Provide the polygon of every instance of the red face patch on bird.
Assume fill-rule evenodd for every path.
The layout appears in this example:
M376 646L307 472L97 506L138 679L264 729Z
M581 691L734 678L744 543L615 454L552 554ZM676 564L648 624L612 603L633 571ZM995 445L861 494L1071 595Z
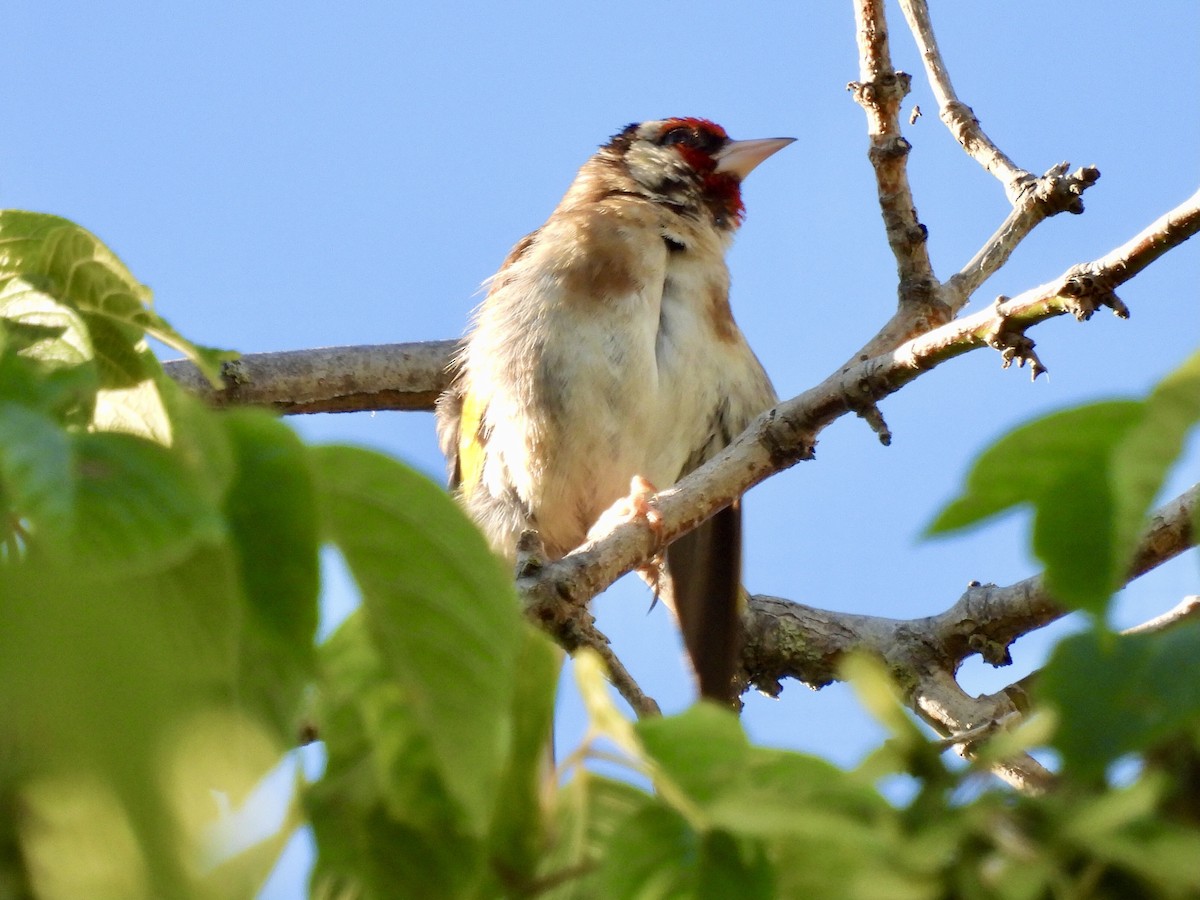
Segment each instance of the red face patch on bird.
M726 130L710 120L692 117L664 119L658 141L660 145L673 148L699 177L702 196L718 225L722 226L731 221L736 225L741 223L744 217L744 207L740 191L740 179L730 173L716 172L718 152L730 142Z

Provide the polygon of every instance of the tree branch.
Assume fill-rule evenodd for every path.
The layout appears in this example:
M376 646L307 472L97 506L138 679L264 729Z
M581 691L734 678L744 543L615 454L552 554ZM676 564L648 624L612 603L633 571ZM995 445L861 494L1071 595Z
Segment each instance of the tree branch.
M888 41L887 25L882 0L858 0L854 5L859 56L859 80L847 86L867 114L870 145L868 155L875 172L879 201L889 244L897 262L900 308L897 321L890 327L904 338L913 334L906 322L921 314L936 324L949 320L939 296L940 284L934 275L927 248L927 229L919 222L907 173L907 157L912 147L900 132L900 107L910 89L911 75L893 69Z
M167 374L191 392L214 406L239 405L269 406L285 414L398 410L430 410L450 380L448 372L458 341L438 341L340 347L248 354L222 367L224 387L215 391L189 360L174 360L163 363Z
M946 283L945 300L955 314L959 311L983 282L1004 265L1018 245L1034 228L1048 217L1064 211L1077 214L1083 211L1081 194L1100 178L1099 170L1092 166L1082 167L1067 176L1068 163L1064 162L1053 167L1042 176L1027 183L1013 200L1013 208L999 228L963 268Z
M746 642L743 656L744 682L774 697L782 691L782 679L792 678L818 689L838 679L843 659L850 653L866 652L882 658L897 679L911 709L968 756L980 731L1025 710L1025 682L1020 682L994 694L972 697L964 692L953 677L964 660L977 653L992 666L1010 665L1009 647L1016 638L1068 614L1046 591L1040 574L1003 588L973 583L952 607L932 617L908 620L832 612L765 595L752 595L745 614ZM1154 512L1141 537L1126 583L1197 544L1193 523L1200 504L1199 484ZM1045 790L1051 775L1028 756L1006 762L996 774L1024 790ZM1198 614L1200 601L1190 597L1170 612L1142 626L1141 630L1161 629Z
M1083 212L1082 193L1099 179L1099 171L1090 165L1068 175L1069 163L1063 162L1053 167L1039 178L1014 163L986 134L970 107L960 101L951 83L949 73L937 44L926 0L901 0L900 5L921 55L929 83L939 106L940 118L967 153L1001 182L1013 208L1003 224L966 266L948 282L942 298L953 313L957 313L981 284L1004 264L1018 244L1044 219L1063 211L1077 214Z
M1034 180L1034 176L1011 161L983 131L972 109L958 99L936 41L926 0L900 0L900 5L921 54L928 79L938 104L940 117L965 151L985 169L1001 181L1011 202L1015 205L1024 188Z
M908 620L825 611L773 596L752 595L745 618L747 638L744 666L750 683L767 694L778 694L783 678L793 678L817 689L837 680L842 658L848 653L866 650L915 673L927 666L954 674L965 659L976 654L995 667L1010 664L1009 647L1018 637L1042 627L1068 614L1046 591L1041 574L1003 587L973 583L948 610L932 616ZM1153 512L1141 537L1125 584L1197 545L1193 523L1200 506L1200 483Z

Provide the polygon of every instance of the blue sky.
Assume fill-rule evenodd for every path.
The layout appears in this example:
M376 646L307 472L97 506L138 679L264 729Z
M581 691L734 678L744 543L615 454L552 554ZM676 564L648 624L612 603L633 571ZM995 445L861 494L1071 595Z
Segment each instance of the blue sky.
M795 136L799 141L757 169L744 187L748 218L730 258L735 315L785 397L820 381L885 321L895 303L894 264L885 242L866 156L865 118L844 88L858 73L850 3L650 3L556 4L78 3L13 0L6 5L0 205L60 213L95 231L154 289L159 312L192 339L245 352L454 337L462 332L480 287L519 237L541 224L594 147L630 121L674 115L708 116L738 137ZM1007 583L1033 573L1021 516L952 541L920 542L919 531L958 486L974 453L1012 426L1040 413L1082 401L1143 392L1197 346L1200 246L1190 244L1166 257L1121 291L1133 318L1050 322L1033 333L1050 378L1000 371L997 355L980 351L944 366L882 405L895 439L884 449L861 422L842 420L823 435L817 458L752 491L747 502L746 578L749 588L839 610L899 616L929 615L953 603L970 579ZM933 20L956 87L997 143L1021 166L1039 173L1065 159L1102 170L1083 217L1059 216L1040 227L968 308L1038 284L1119 244L1196 189L1200 146L1200 17L1192 0L1135 5L1027 1L1002 4L935 3ZM901 14L889 7L895 64L915 75L911 98L926 114L905 132L914 146L909 171L938 276L953 275L994 229L1008 209L1000 185L964 155L940 123ZM842 686L815 693L793 683L779 701L747 697L746 723L754 738L854 764L881 734ZM670 710L685 706L692 694L671 622L633 580L598 599L599 620L646 689ZM293 420L306 438L381 447L441 479L431 414L383 413ZM1195 552L1129 590L1119 606L1121 623L1140 621L1196 591ZM1010 670L969 663L962 679L970 691L992 690L1029 672L1068 623L1018 642ZM265 897L301 895L306 853L298 842ZM560 721L561 745L577 742L583 722L568 688ZM1197 479L1197 447L1171 484L1175 492ZM333 571L330 615L346 608L348 591Z

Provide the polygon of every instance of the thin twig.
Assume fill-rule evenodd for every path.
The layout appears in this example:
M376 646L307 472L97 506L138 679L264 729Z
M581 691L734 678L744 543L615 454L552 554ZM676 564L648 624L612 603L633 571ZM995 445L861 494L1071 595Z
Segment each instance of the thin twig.
M1028 184L1015 200L1013 207L1002 224L965 266L947 282L944 299L955 314L962 308L982 283L1004 265L1018 245L1034 228L1048 217L1062 211L1082 212L1081 194L1099 178L1099 171L1093 167L1083 167L1068 175L1066 163L1059 163L1039 178Z
M971 108L959 100L955 92L934 35L926 0L900 0L900 5L920 51L928 79L938 104L940 117L960 144L972 158L1001 181L1010 200L1015 205L1022 190L1035 176L1021 168L1005 155L983 131Z
M1179 625L1184 622L1200 618L1200 595L1189 595L1170 610L1143 623L1124 630L1122 633L1127 635L1155 633L1166 631Z
M596 651L606 665L611 683L631 707L639 718L661 715L660 707L653 698L645 694L613 650L607 638L597 632L598 639L586 641L586 645Z

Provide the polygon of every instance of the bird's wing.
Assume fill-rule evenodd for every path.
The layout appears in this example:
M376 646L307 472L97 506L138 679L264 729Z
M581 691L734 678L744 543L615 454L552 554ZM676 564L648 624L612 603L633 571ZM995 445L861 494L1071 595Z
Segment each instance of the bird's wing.
M660 590L664 600L676 613L702 696L731 706L736 698L733 681L740 659L743 639L741 617L745 591L741 584L742 536L742 507L738 499L690 532L675 540L667 550ZM768 408L775 400L775 392L764 370L747 346L747 376L741 395L729 397L713 417L712 439L685 464L681 478L714 456L740 433L756 415Z
M453 491L459 489L462 483L459 448L461 431L464 394L458 378L438 398L435 407L436 429L439 446L447 462L447 478L449 488Z
M447 459L448 485L451 490L461 490L469 494L480 478L483 468L486 437L484 431L487 399L474 390L464 369L465 345L458 352L452 365L457 371L450 385L438 399L435 406L436 425L439 447ZM488 297L505 284L506 275L514 264L526 254L539 233L539 229L524 236L511 250L496 273L485 282L489 286Z

